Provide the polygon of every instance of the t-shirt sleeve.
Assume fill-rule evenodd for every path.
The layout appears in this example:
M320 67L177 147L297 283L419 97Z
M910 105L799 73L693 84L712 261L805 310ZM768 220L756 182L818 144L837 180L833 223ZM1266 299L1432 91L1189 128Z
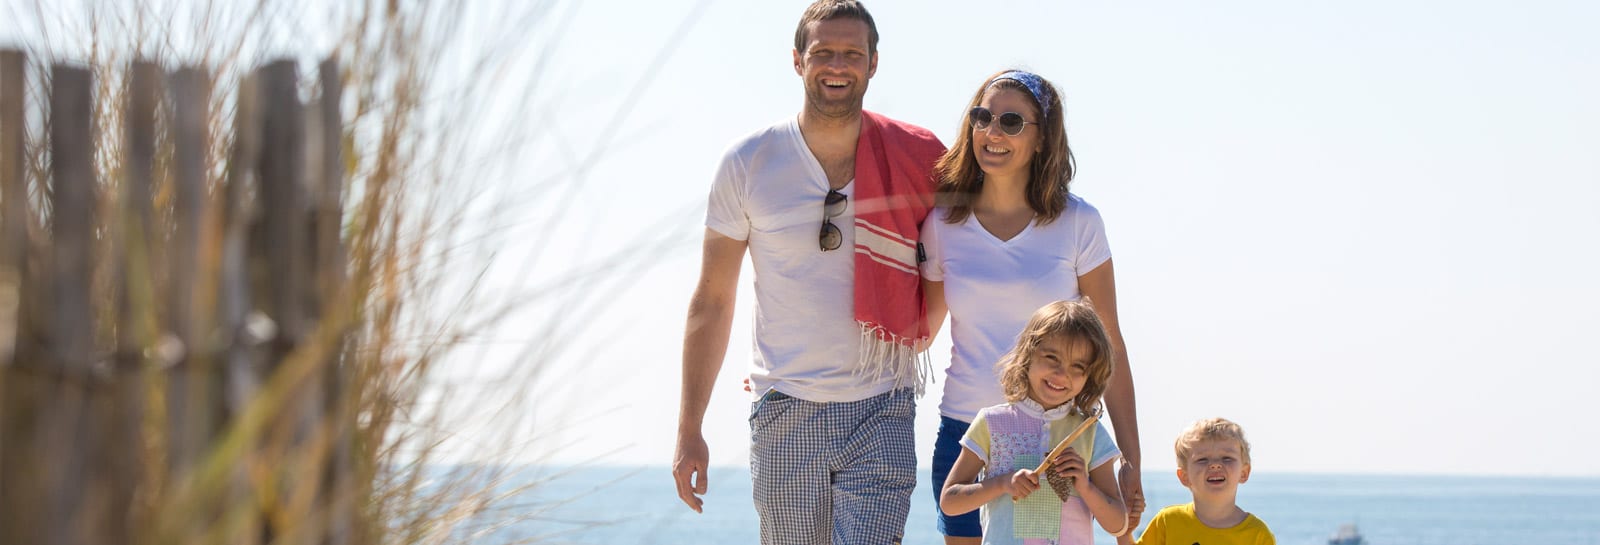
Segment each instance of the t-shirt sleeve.
M730 150L724 157L714 178L708 201L705 224L708 228L734 240L747 240L750 232L750 222L744 206L745 196L749 186L749 180L741 158L735 150Z
M1258 518L1251 514L1251 520L1253 521L1252 528L1255 534L1254 545L1275 545L1275 537L1266 524Z
M1165 534L1166 518L1169 516L1167 510L1163 510L1155 515L1149 522L1145 530L1136 541L1137 545L1164 545L1166 542Z
M986 410L980 410L960 442L963 447L974 452L987 465L989 461L990 435L987 425Z
M943 210L935 209L926 217L920 230L920 243L925 259L919 265L922 277L927 280L937 282L943 282L942 256L943 250L939 237L939 232L943 225Z
M1095 436L1093 444L1093 451L1089 464L1091 470L1116 459L1121 454L1112 436L1101 422L1096 422L1095 429Z
M1072 215L1075 226L1077 255L1075 259L1077 275L1081 276L1095 269L1112 257L1102 217L1096 208L1085 201L1079 199L1072 202L1078 210Z

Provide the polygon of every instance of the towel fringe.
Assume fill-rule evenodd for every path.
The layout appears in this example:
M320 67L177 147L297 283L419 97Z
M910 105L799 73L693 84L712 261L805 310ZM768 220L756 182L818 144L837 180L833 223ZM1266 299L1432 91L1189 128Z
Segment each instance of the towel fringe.
M927 384L935 381L931 358L926 350L918 351L914 348L918 344L917 339L895 335L881 326L857 322L861 329L860 350L853 376L868 379L890 374L895 377L894 389L910 387L918 398L925 394Z

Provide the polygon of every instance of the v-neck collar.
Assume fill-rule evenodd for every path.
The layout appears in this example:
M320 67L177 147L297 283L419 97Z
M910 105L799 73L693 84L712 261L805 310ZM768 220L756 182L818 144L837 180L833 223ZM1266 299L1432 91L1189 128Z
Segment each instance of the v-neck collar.
M806 169L810 174L814 185L819 186L823 192L834 190L826 173L819 160L805 142L805 138L799 125L798 114L790 122L792 141L799 155L808 160L804 161ZM835 190L844 193L853 186L855 178L852 174L851 179L843 186Z
M1029 221L1023 228L1014 235L1008 239L1001 239L978 219L975 211L968 216L972 227L980 232L984 238L993 244L1004 247L1013 245L1024 239L1027 235L1033 231L1037 222L1037 216Z

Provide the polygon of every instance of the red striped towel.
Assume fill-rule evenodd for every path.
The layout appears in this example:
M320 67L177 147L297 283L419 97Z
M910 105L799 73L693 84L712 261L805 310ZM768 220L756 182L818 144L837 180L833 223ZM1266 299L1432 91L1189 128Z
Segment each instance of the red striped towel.
M924 345L929 336L919 270L918 234L920 226L934 204L934 164L946 149L936 136L926 129L864 111L855 164L855 202L854 315L862 333L861 352L856 372L865 377L876 377L891 371L897 379L896 387L912 385L920 396L931 373L931 363L919 356L915 347Z

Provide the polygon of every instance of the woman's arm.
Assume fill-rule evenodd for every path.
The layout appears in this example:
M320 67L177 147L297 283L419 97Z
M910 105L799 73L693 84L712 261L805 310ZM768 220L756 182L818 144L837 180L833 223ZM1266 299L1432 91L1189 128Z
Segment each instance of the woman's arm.
M1089 471L1089 481L1093 486L1080 492L1094 517L1108 533L1126 532L1125 526L1131 524L1116 480L1115 463L1105 463Z
M1130 526L1137 525L1145 506L1140 470L1141 458L1133 377L1126 347L1119 325L1113 261L1109 260L1078 278L1080 293L1091 301L1106 329L1115 353L1113 361L1114 371L1104 398L1115 430L1115 440L1121 451L1125 464L1120 475L1119 484L1128 509Z
M922 282L926 312L925 317L929 330L929 346L937 335L941 328L948 311L948 307L945 299L942 281L933 281L924 279ZM928 346L920 346L917 351L925 350Z

